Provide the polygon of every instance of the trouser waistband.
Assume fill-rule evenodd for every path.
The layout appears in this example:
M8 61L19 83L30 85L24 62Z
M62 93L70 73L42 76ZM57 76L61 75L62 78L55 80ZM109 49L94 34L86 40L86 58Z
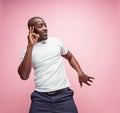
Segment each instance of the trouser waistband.
M50 95L55 95L61 93L65 91L70 90L70 88L68 87L66 88L54 91L48 92L39 92L42 93Z

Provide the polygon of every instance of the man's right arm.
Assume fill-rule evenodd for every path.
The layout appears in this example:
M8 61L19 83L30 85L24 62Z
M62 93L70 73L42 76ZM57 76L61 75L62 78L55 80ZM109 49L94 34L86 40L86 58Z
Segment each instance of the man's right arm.
M32 68L31 64L32 65L31 61L32 59L32 51L33 47L32 46L28 47L30 46L27 46L27 50L23 60L20 65L18 69L18 73L19 73L21 79L26 80L28 79L31 71L31 66Z
M32 51L33 47L38 41L39 35L35 34L34 31L34 26L32 27L30 27L28 37L28 44L27 48L26 53L23 60L20 65L18 69L18 74L19 74L21 79L26 80L28 79L31 71L32 63Z

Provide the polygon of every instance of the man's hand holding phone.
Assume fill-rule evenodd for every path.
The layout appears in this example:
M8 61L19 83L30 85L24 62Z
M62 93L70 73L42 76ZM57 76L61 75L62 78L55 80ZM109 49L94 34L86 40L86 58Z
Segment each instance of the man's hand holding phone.
M28 46L34 47L33 46L38 42L38 38L40 38L39 35L39 34L34 33L34 26L30 26L28 37Z

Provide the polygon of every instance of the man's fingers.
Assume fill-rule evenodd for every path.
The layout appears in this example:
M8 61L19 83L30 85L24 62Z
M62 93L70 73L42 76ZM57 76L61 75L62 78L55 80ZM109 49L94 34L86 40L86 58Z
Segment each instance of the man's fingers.
M87 77L90 79L96 79L93 77Z
M29 29L29 35L31 32L31 25Z
M92 80L88 79L88 81L93 82Z
M40 38L40 35L38 34L35 35L39 38Z
M81 83L83 82L81 81L79 82L81 87L82 87L83 83L87 84L87 85L91 86L91 84L87 82L85 82ZM90 81L91 81L91 80L90 79Z
M92 85L87 82L83 82L84 83L90 86ZM82 83L80 80L80 85L82 88Z
M80 80L80 85L82 88L82 82Z
M38 39L37 38L33 38L33 41L36 42L37 42Z
M85 75L87 76L83 76L79 77L79 82L82 87L83 82L84 83L88 85L90 86L92 85L88 82L94 82L90 79L94 79L96 78L92 77Z
M34 32L34 26L30 26L29 33L30 34Z
M91 86L88 82L87 82L84 83L88 85Z
M31 33L34 33L34 26L32 26L31 29Z
M38 39L39 38L40 38L39 34L32 33L33 37Z
M29 31L29 35L33 36L35 39L38 38L40 38L40 35L35 33L34 32L34 26L30 26Z

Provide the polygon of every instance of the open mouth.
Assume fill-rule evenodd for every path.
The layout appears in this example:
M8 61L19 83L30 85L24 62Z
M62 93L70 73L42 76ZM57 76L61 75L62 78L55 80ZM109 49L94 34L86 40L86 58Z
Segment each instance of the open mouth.
M42 34L47 35L47 32L43 32Z

